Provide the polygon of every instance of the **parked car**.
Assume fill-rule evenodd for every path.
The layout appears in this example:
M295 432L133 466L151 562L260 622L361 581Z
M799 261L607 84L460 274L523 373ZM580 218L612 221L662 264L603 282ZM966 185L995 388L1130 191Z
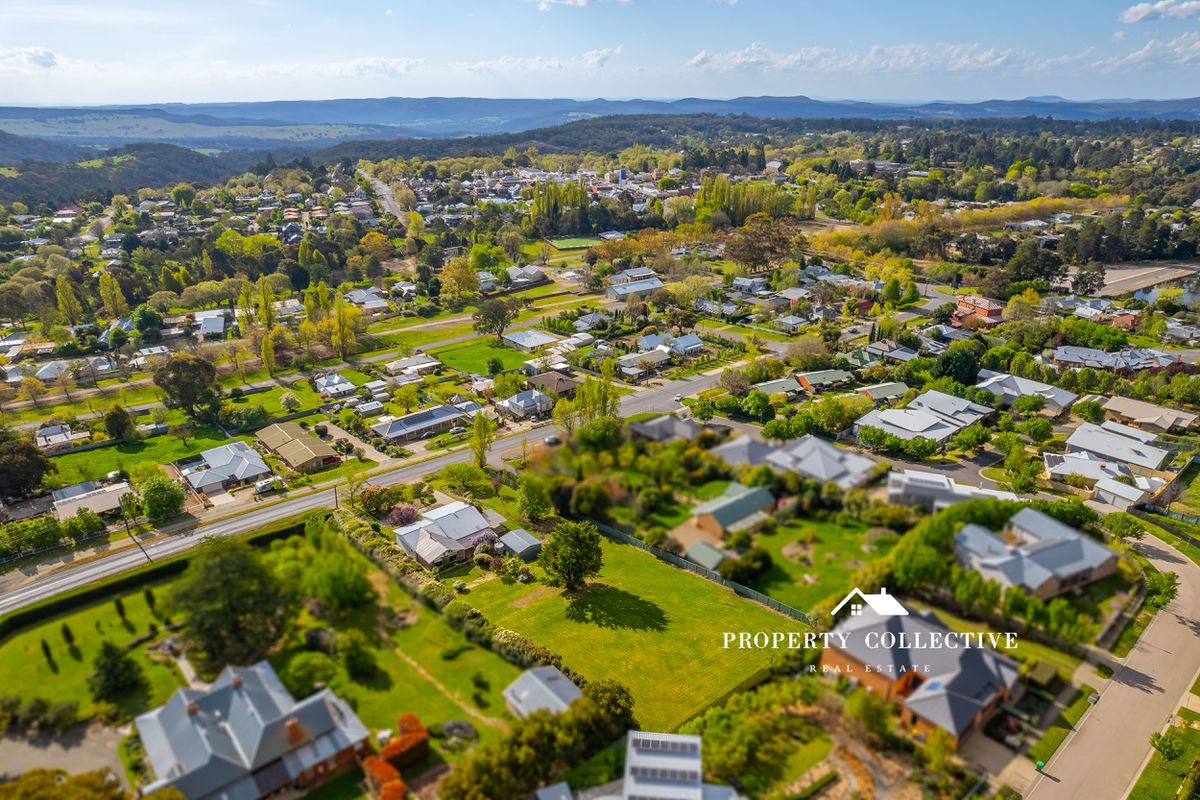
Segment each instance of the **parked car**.
M562 442L561 438L557 434L552 434L547 436L543 440L544 444L548 446L556 446L561 444Z
M462 434L466 432L466 428L462 426L456 426L449 429L448 433L454 435Z

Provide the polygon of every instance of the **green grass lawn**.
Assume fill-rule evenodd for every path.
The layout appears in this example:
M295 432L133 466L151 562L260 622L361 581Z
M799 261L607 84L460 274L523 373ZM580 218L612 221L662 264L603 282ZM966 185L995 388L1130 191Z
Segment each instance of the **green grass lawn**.
M563 238L549 240L549 242L555 249L560 250L584 249L599 244L602 240L598 237L567 237Z
M1149 762L1129 795L1129 800L1173 800L1178 792L1184 778L1196 759L1200 759L1200 715L1182 708L1178 713L1184 722L1181 729L1185 746L1184 753L1179 759L1172 761L1165 761L1159 752L1154 751Z
M1182 538L1173 532L1159 526L1154 525L1142 520L1144 524L1151 534L1174 547L1200 566L1200 548ZM1169 524L1195 538L1200 540L1200 527L1182 521L1171 519Z
M868 536L867 527L857 521L844 526L830 521L801 519L777 528L775 533L756 536L756 543L771 553L772 567L748 585L802 611L809 611L819 602L831 596L840 596L849 590L851 576L865 564L886 555L899 539L894 533ZM803 547L804 553L796 553L797 547Z
M1091 686L1084 685L1077 690L1068 704L1034 745L1029 749L1027 756L1029 760L1047 762L1060 746L1089 707L1088 698L1095 690Z
M365 725L372 730L394 729L396 717L407 711L414 712L427 727L457 720L469 721L484 740L496 737L509 720L501 693L522 671L490 651L467 641L462 634L451 629L436 612L414 602L371 564L368 572L380 593L380 603L359 609L336 621L316 619L306 609L299 612L285 639L269 659L282 675L293 657L305 651L306 630L312 627L331 627L341 632L355 627L367 635L379 669L371 679L352 679L339 664L329 686L351 705ZM429 763L413 770L413 775L444 760L454 760L458 754L443 750L438 739L432 741L435 752ZM395 618L405 611L411 611L404 625L381 629L380 617ZM365 558L353 553L355 559L369 565ZM387 608L381 616L381 604Z
M29 406L14 412L5 412L0 419L7 424L18 424L41 421L54 417L73 417L89 413L102 414L115 404L127 407L160 402L162 393L154 385L136 386L131 387L121 383L122 389L115 386L106 387L103 392L84 397L80 396L78 390L72 390L72 401L61 400L52 403L45 400L41 401L40 407ZM49 387L53 395L61 398L61 393L53 387Z
M56 486L63 486L104 477L109 471L128 470L135 464L146 461L164 464L198 453L206 449L230 442L215 426L198 426L185 444L175 436L161 435L129 443L122 443L97 449L56 456L50 459L58 471L47 476L47 483Z
M1178 480L1184 488L1171 504L1171 510L1187 515L1200 517L1200 483L1196 479L1200 472L1200 466L1191 464L1182 472Z
M1016 649L1000 651L1021 662L1045 661L1053 664L1058 668L1060 677L1070 682L1076 670L1082 662L1080 658L1027 639L1019 638ZM906 605L926 611L934 611L946 626L955 631L967 631L976 632L989 630L988 626L960 618L940 608L933 608L917 600L905 599Z
M635 714L643 729L671 731L770 664L770 650L724 650L722 632L802 630L800 624L734 594L698 576L673 567L636 548L604 540L602 573L574 599L568 600L562 591L539 582L529 585L491 580L473 589L464 597L497 626L514 630L561 654L566 664L589 679L612 679L628 685L635 699Z
M152 616L140 588L89 604L21 630L0 643L0 694L15 694L23 698L42 697L52 704L67 701L78 701L83 716L92 713L92 701L87 684L94 660L105 639L122 646L147 633L152 622L162 628L163 621ZM142 645L131 652L146 676L146 687L127 696L118 703L121 719L127 719L166 701L180 684L174 666L151 661ZM61 626L66 623L74 637L74 647L67 646ZM116 613L114 598L121 597L126 613L124 622ZM52 661L48 663L42 652L42 640L49 644ZM163 583L152 584L161 600Z
M516 369L536 356L509 348L497 342L494 338L488 337L449 346L429 352L433 357L437 358L449 367L466 372L484 375L488 374L488 362L495 357L502 362L504 370Z

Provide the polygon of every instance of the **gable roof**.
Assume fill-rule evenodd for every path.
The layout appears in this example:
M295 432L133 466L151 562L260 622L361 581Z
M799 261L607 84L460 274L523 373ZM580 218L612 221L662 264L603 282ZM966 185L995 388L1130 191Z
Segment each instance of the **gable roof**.
M932 639L931 634L945 634L949 629L932 613L915 612L908 615L883 616L864 610L862 616L849 616L834 629L846 635L846 647L839 647L860 662L889 675L900 675L903 671L916 672L927 679L902 703L923 718L957 736L970 730L978 713L990 704L1001 690L1013 690L1019 678L1019 666L1014 660L991 649L931 647L919 645ZM867 646L881 641L904 641L907 645L888 648Z
M662 442L671 441L693 441L703 432L704 428L692 419L681 419L670 414L664 414L649 420L630 422L628 427L636 434L652 441Z
M1175 427L1190 427L1197 419L1197 415L1180 410L1161 406L1135 399L1118 396L1113 396L1106 401L1103 408L1141 425L1150 425L1165 431Z
M565 711L582 696L581 690L556 667L547 665L532 668L525 671L511 684L503 690L503 695L516 712L523 717L535 711L545 710L560 714Z
M765 487L749 487L739 483L731 483L721 496L697 506L692 511L693 516L711 515L725 530L735 530L746 527L765 517L764 510L773 506L775 499Z
M1170 455L1168 451L1150 446L1144 439L1145 432L1111 423L1099 426L1084 421L1071 435L1066 442L1069 452L1086 451L1119 463L1127 463L1148 469L1159 469ZM1130 431L1136 432L1137 436L1126 434Z
M820 482L833 482L843 489L850 489L862 484L870 477L876 465L874 460L808 434L775 450L765 458L768 464L787 471L791 471Z
M268 662L264 661L247 668L227 667L207 691L180 689L164 705L134 720L157 779L145 788L148 794L171 785L190 798L256 799L291 783L304 771L346 749L362 744L369 733L347 704L327 689L297 702L285 688Z
M979 375L980 379L976 386L1010 402L1020 397L1034 395L1044 397L1047 407L1057 411L1067 408L1077 399L1078 395L1055 386L1009 374L980 370Z
M243 441L236 441L229 444L219 446L200 453L201 462L185 467L181 471L183 475L194 488L200 491L221 487L227 481L245 482L266 475L270 475L271 471L258 452Z

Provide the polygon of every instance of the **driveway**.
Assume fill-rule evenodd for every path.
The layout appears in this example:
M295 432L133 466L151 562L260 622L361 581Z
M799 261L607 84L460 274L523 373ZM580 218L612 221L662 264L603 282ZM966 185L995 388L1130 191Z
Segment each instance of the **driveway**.
M1183 701L1200 666L1200 567L1160 540L1150 537L1135 546L1157 569L1179 574L1179 595L1157 615L1101 694L1099 702L1085 714L1076 730L1052 757L1026 797L1035 800L1066 800L1071 797L1098 800L1124 797L1134 783L1150 753L1149 737L1162 729Z
M118 745L122 736L116 729L95 724L85 727L78 727L60 736L51 737L39 736L29 739L10 734L0 737L0 784L30 769L65 769L73 774L104 769L110 770L125 785L124 771L118 756Z

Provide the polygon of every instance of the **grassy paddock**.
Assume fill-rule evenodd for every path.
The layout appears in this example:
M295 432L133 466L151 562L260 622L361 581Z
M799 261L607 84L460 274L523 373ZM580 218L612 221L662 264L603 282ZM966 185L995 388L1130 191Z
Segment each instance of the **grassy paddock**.
M499 627L510 628L561 654L567 664L589 679L612 679L628 685L635 699L635 714L644 729L670 731L752 678L772 662L770 650L724 650L722 632L801 631L801 624L742 598L702 578L666 564L638 549L604 540L602 573L573 598L541 582L528 585L491 580L472 589L464 598Z
M186 443L172 435L162 435L140 440L132 443L125 443L52 457L52 462L58 470L46 477L50 485L61 486L101 478L110 472L120 470L128 471L135 464L148 461L160 464L166 464L179 459L225 443L229 441L215 426L206 425L196 427Z

